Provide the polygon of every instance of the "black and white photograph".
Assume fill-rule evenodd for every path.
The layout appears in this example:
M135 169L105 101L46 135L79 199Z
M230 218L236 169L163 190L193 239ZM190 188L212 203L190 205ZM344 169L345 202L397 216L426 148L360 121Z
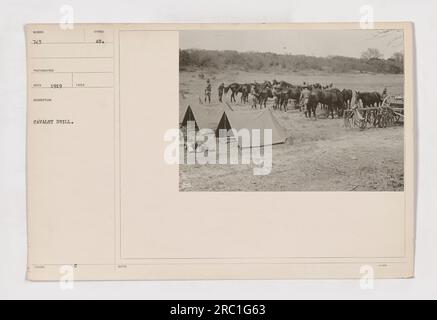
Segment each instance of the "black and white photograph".
M251 192L255 191L274 192L336 192L404 192L404 106L404 53L405 47L403 30L344 29L338 30L183 30L179 35L179 124L183 138L180 149L179 190L183 192L209 191L214 192Z
M0 33L3 45L0 51L0 164L0 300L151 300L145 315L157 313L159 319L228 318L232 316L275 320L286 310L290 313L289 300L435 300L437 296L437 183L437 146L435 82L437 47L435 40L437 0L381 0L278 0L272 1L194 0L71 1L57 0L4 0L0 2Z

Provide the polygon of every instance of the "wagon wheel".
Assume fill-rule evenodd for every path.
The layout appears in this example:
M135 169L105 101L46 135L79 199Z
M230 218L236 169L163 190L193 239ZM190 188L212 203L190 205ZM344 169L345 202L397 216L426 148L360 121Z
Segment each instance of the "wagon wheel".
M377 118L378 112L377 110L371 110L373 111L369 111L369 115L368 120L369 124L375 127L377 122Z
M386 128L388 125L389 119L388 114L386 110L385 109L382 113L381 118L379 123L379 127L382 128Z
M366 118L358 119L354 114L352 118L351 117L352 126L355 128L360 128L358 129L363 130L367 128L368 122Z
M391 115L390 111L387 110L386 113L386 127L390 127L392 125L393 119L392 115Z
M392 110L391 109L391 113L392 125L393 126L398 123L400 117Z
M373 118L373 122L372 123L373 127L378 127L380 122L381 116L381 112L378 108L378 110L375 110Z
M364 119L360 120L356 120L357 123L359 128L361 129L359 130L365 130L367 126L368 122Z
M383 127L384 117L384 113L383 111L379 111L375 122L375 127L383 128L381 127Z
M373 110L369 110L365 111L365 118L368 124L372 125L374 121L374 114Z
M388 108L387 111L387 124L388 126L392 126L394 125L396 121L395 119L395 115L393 111L394 110L392 110Z
M364 112L363 110L364 117L367 123L368 122L369 124L370 118L370 111L366 110Z
M382 112L379 118L378 125L379 128L384 128L386 125L386 117L384 112Z

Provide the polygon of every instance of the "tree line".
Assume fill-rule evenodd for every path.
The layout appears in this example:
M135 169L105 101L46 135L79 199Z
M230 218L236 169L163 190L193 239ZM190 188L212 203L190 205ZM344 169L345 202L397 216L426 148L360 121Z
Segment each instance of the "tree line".
M372 48L363 53L361 58L356 58L339 56L319 57L301 55L254 52L223 51L194 49L180 50L179 60L180 70L183 71L192 68L209 68L221 70L226 69L249 71L265 71L280 70L292 72L305 71L311 70L341 73L353 72L372 73L401 74L404 72L403 53L397 53L388 59L384 59L381 53L376 49Z

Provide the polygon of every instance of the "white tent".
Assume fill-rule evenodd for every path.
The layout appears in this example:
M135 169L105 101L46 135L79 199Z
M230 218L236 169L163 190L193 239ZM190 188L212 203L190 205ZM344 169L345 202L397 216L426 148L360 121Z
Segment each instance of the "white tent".
M226 105L222 104L210 104L208 105L189 105L183 114L180 118L180 123L182 127L187 126L187 122L191 121L195 122L196 130L207 129L211 129L215 132L221 119L226 110L231 110Z
M254 132L251 130L260 130L261 136L261 141L257 144L251 141L250 147L255 147L285 143L287 138L287 133L275 117L270 108L259 111L249 111L239 112L225 111L217 127L217 131L223 129L229 130L234 129L238 131L242 129L247 129L251 132ZM263 141L264 133L266 129L272 130L272 141ZM243 143L242 139L238 139L238 143L240 147L243 147L242 143Z

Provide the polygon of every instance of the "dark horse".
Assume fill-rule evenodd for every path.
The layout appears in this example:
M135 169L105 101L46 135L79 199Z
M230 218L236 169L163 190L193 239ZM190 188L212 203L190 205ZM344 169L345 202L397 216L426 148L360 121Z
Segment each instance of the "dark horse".
M328 107L328 118L331 114L332 119L334 119L334 111L336 111L338 115L342 114L344 104L343 97L340 90L336 89L322 90L318 89L314 89L311 95L313 99L319 103Z
M231 90L231 102L236 102L236 95L240 92L242 92L242 85L237 83L232 83L224 89L225 94L228 94L228 91Z
M301 93L301 88L293 85L290 83L283 81L279 82L275 80L273 82L273 95L275 99L275 109L284 110L286 113L289 100L291 99L299 102L300 97Z
M289 100L293 100L298 103L300 99L301 93L301 87L291 86L286 89L282 91L282 95L280 96L279 107L282 110L286 112Z
M379 107L383 100L382 94L381 94L377 92L360 92L356 91L356 98L358 102L362 102L364 108L373 107Z
M345 104L345 108L349 109L351 105L352 95L353 97L353 91L349 89L345 89L342 91L343 99Z
M270 87L266 86L267 87L262 88L259 93L258 98L260 105L260 109L262 105L264 108L266 108L267 102L269 98L273 98L273 91Z
M241 91L241 103L247 103L249 99L249 94L251 91L251 84L242 84L239 91L237 92L240 93Z
M320 98L319 89L313 89L311 92L307 102L307 108L305 111L306 115L311 119L311 115L313 114L315 119L317 120L317 116L316 113L317 107L320 102L319 100Z
M273 98L273 93L272 84L268 81L266 81L262 84L256 83L252 84L252 90L254 95L256 96L261 108L263 104L265 109L269 98Z
M339 89L333 88L329 90L326 90L331 93L332 97L332 102L330 111L329 109L327 110L331 112L332 117L333 119L333 115L334 111L336 112L338 117L343 117L344 109L344 98L342 93Z

